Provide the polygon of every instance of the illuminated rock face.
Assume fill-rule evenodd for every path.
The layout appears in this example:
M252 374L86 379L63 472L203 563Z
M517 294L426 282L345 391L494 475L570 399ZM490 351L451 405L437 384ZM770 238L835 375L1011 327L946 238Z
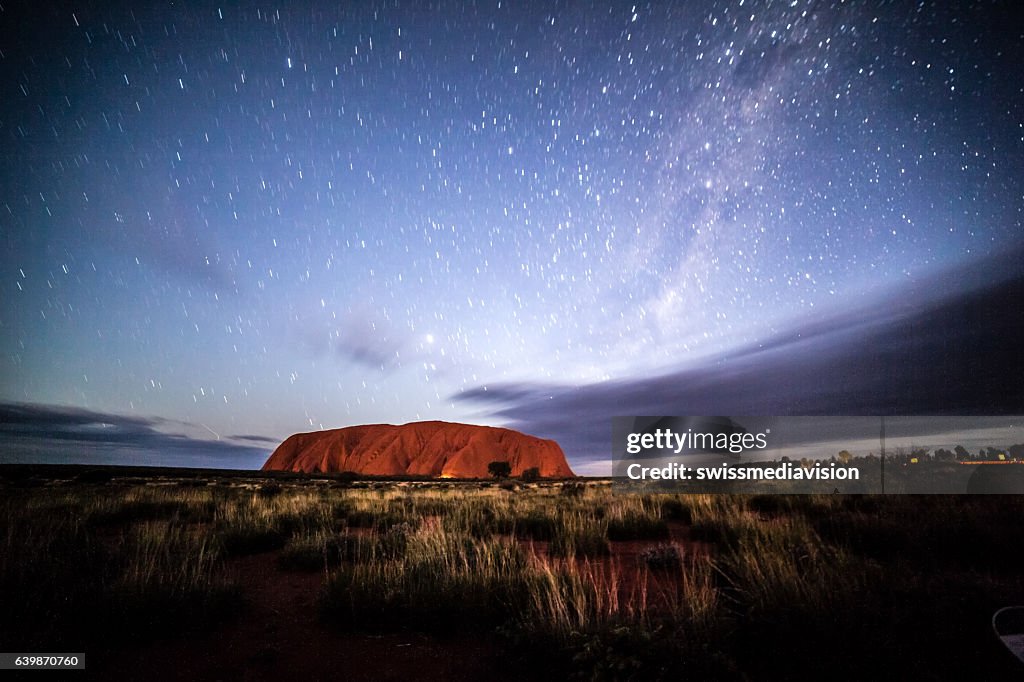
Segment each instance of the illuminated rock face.
M509 429L434 421L400 425L367 425L292 435L275 450L261 469L313 473L351 472L367 475L390 476L409 475L448 478L489 478L488 465L495 461L509 461L514 477L535 466L543 477L574 477L559 445L554 441L537 438Z

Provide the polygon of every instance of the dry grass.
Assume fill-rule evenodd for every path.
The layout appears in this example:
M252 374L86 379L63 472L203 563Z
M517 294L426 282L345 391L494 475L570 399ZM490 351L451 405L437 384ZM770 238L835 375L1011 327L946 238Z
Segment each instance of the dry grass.
M1024 582L1005 548L1024 544L1023 501L1016 498L866 498L833 496L777 498L721 495L625 496L597 486L532 484L513 491L490 485L377 484L344 488L294 483L166 486L112 483L9 489L0 507L0 636L14 648L44 647L54 639L85 649L109 638L164 636L200 626L211 627L241 610L243 599L223 568L238 555L268 552L282 569L320 572L324 577L319 613L328 624L361 631L418 628L434 633L493 631L504 635L510 659L563 676L575 672L589 678L813 677L825 662L850 677L921 673L904 662L907 649L927 652L935 676L970 674L996 678L1002 669L991 658L955 656L967 650L985 651L984 621L995 607L1024 599ZM641 547L626 562L617 548L622 540ZM691 552L685 537L710 543L711 552ZM783 656L797 646L813 655Z

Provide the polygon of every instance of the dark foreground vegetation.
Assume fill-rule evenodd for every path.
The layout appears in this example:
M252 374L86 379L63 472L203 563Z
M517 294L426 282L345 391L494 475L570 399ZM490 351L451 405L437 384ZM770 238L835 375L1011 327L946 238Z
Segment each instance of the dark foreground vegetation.
M1024 545L1024 498L1014 496L872 497L865 496L615 495L604 482L384 482L227 475L188 475L76 471L74 475L0 467L0 649L7 651L84 651L91 670L117 676L119 659L166 655L169 640L198 658L217 659L232 629L254 616L254 595L236 567L256 565L275 580L307 575L315 593L304 616L330 642L356 636L416 633L455 651L483 637L492 644L494 678L663 679L1017 679L1022 671L991 634L988 621L997 607L1024 602L1024 577L1015 549ZM375 678L373 669L357 669L323 651L313 651L321 677ZM233 677L257 679L275 657L258 655Z

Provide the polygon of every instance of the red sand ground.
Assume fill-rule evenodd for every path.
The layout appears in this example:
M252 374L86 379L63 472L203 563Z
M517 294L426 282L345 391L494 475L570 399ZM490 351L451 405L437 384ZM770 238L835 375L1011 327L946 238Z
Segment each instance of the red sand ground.
M277 551L231 560L228 570L241 587L248 608L236 619L207 634L194 637L166 640L105 655L90 655L87 666L98 679L167 680L352 680L450 680L507 679L493 674L499 649L494 641L482 637L438 638L416 633L374 635L335 632L317 620L316 600L323 580L323 574L283 571L277 567Z

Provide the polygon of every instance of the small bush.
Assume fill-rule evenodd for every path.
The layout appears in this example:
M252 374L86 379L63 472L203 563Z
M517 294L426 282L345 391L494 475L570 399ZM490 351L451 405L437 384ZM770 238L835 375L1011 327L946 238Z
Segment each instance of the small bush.
M523 483L530 483L538 481L540 478L540 467L531 467L522 471L519 478Z
M686 524L691 524L693 521L693 514L690 507L677 497L671 497L662 501L661 506L661 515L663 519L675 521L680 521Z
M284 535L298 535L304 533L312 533L323 529L329 525L329 518L325 514L328 510L319 506L312 506L296 511L278 513L273 522Z
M266 482L261 485L258 490L259 495L266 498L271 498L281 494L284 488L277 482Z
M531 510L526 516L518 517L515 521L515 534L519 537L528 537L540 541L549 541L554 537L556 530L556 523L554 519L541 511L537 510Z
M222 530L219 536L226 554L236 556L255 554L279 549L285 545L287 537L279 528L273 527L236 526Z
M511 464L507 461L493 461L488 464L488 473L496 479L504 479L511 475L512 471Z
M278 564L284 569L310 571L336 567L344 561L356 561L360 556L362 547L368 547L371 542L361 542L361 539L351 535L336 534L334 535L317 535L300 538L293 538L284 548L278 558Z
M586 490L585 484L578 482L569 482L562 485L560 489L560 494L569 498L577 498L581 497L585 494Z
M610 554L609 544L603 527L592 525L587 525L570 530L563 529L555 535L549 547L549 551L552 556L581 557L593 557L606 556Z
M414 530L411 525L404 523L390 527L375 539L375 554L386 559L397 559L402 557L406 554L409 544L409 538Z
M674 544L661 544L643 550L640 555L640 560L649 567L653 569L674 569L678 568L682 565L683 551L681 546Z
M326 508L325 513L327 517L336 520L347 518L354 510L354 505L351 500L342 498L343 499L330 499L326 504Z

